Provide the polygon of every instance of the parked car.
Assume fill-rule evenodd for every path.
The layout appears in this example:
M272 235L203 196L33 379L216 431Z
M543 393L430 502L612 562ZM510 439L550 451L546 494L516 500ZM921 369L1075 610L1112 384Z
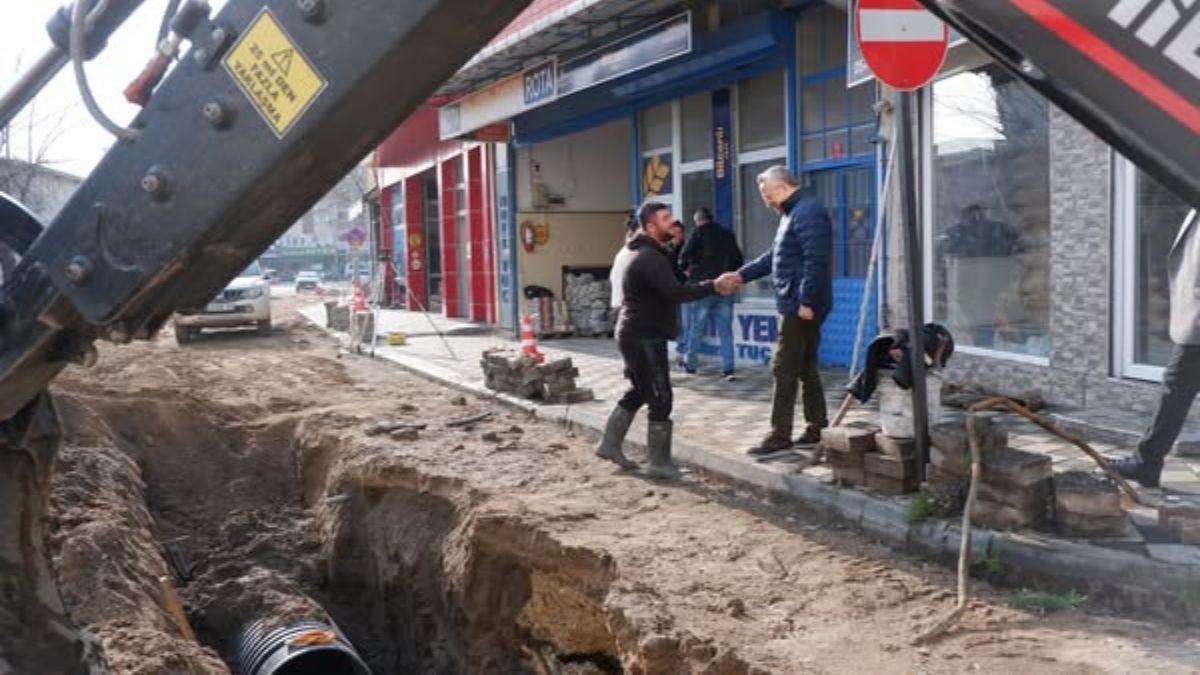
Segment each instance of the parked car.
M295 290L298 292L306 290L315 290L320 287L322 279L320 273L313 271L302 271L297 274L295 281Z
M259 266L256 261L229 283L223 291L206 306L198 310L182 310L176 315L174 323L176 340L181 345L194 341L205 328L224 328L254 326L260 335L269 335L272 329L270 295L270 284L263 276Z

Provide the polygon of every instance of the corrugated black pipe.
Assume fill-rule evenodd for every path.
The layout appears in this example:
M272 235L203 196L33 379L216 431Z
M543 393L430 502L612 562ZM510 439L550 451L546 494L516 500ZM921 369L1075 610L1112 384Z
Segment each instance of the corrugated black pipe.
M371 671L359 656L353 646L336 625L313 621L302 622L267 631L262 620L246 625L239 636L237 645L238 671L241 675L371 675ZM304 646L293 646L289 644L297 638L311 632L330 632L337 638L328 644L312 644Z

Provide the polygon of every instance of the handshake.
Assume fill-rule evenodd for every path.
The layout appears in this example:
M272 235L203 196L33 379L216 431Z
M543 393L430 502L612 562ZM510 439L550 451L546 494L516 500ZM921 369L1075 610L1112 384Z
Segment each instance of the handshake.
M740 286L744 284L743 278L736 272L727 272L714 280L714 285L716 292L723 296L728 296L737 291Z

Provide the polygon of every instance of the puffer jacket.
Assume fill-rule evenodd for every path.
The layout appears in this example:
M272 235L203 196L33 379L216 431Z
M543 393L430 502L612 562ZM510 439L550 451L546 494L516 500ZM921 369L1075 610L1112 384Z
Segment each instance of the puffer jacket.
M828 212L815 196L798 190L782 206L783 215L771 248L741 268L738 272L747 283L771 274L778 312L782 315L796 315L802 305L811 307L817 319L823 321L832 309L832 227Z

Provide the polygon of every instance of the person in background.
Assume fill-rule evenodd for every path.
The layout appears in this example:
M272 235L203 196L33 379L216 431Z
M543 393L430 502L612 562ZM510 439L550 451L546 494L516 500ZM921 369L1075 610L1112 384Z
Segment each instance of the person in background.
M681 266L681 255L686 239L685 227L681 221L676 220L671 223L671 240L667 243L668 259L676 276L682 284L688 280ZM688 328L690 324L692 303L681 303L677 311L680 328L676 343L676 363L681 368L685 368L689 347L689 332Z
M1200 280L1200 221L1194 209L1183 223L1168 257L1168 274L1170 285L1170 337L1175 347L1163 377L1161 397L1151 423L1132 454L1117 461L1114 468L1124 477L1136 481L1145 487L1154 488L1159 486L1166 456L1171 450L1183 427L1192 404L1200 390Z
M711 211L701 207L693 216L695 229L687 241L680 256L680 265L692 281L715 280L723 274L738 270L744 263L743 255L732 232L714 221ZM688 351L684 368L690 375L696 372L702 340L710 315L715 323L720 345L722 375L727 382L735 379L735 359L732 327L734 298L730 295L709 297L691 304L689 321L684 324L688 344L694 347Z
M647 443L650 466L648 472L651 477L666 480L678 479L680 473L671 460L673 426L670 418L673 404L667 343L676 337L678 330L676 308L679 303L701 299L716 293L713 281L681 284L668 258L667 244L672 238L671 214L667 206L659 202L648 202L639 211L640 232L626 247L634 253L625 271L623 282L623 302L616 332L619 347L630 386L610 414L595 455L629 470L638 466L624 455L622 448L625 437L638 410L646 404L649 418Z
M832 309L832 227L828 212L816 197L801 190L799 181L785 166L772 166L757 177L761 197L765 205L782 215L772 247L738 271L722 275L716 282L722 293L729 293L744 283L771 275L777 308L781 316L773 364L774 385L772 395L771 430L763 442L748 451L753 455L765 455L791 448L797 391L801 384L806 431L795 443L810 447L819 443L821 430L828 425L827 408L819 370L818 353L822 323Z
M622 285L625 272L632 254L627 245L636 235L639 228L635 212L631 211L625 223L625 232L624 241L614 258L609 277L611 290L610 304L613 312L619 311L623 301Z

